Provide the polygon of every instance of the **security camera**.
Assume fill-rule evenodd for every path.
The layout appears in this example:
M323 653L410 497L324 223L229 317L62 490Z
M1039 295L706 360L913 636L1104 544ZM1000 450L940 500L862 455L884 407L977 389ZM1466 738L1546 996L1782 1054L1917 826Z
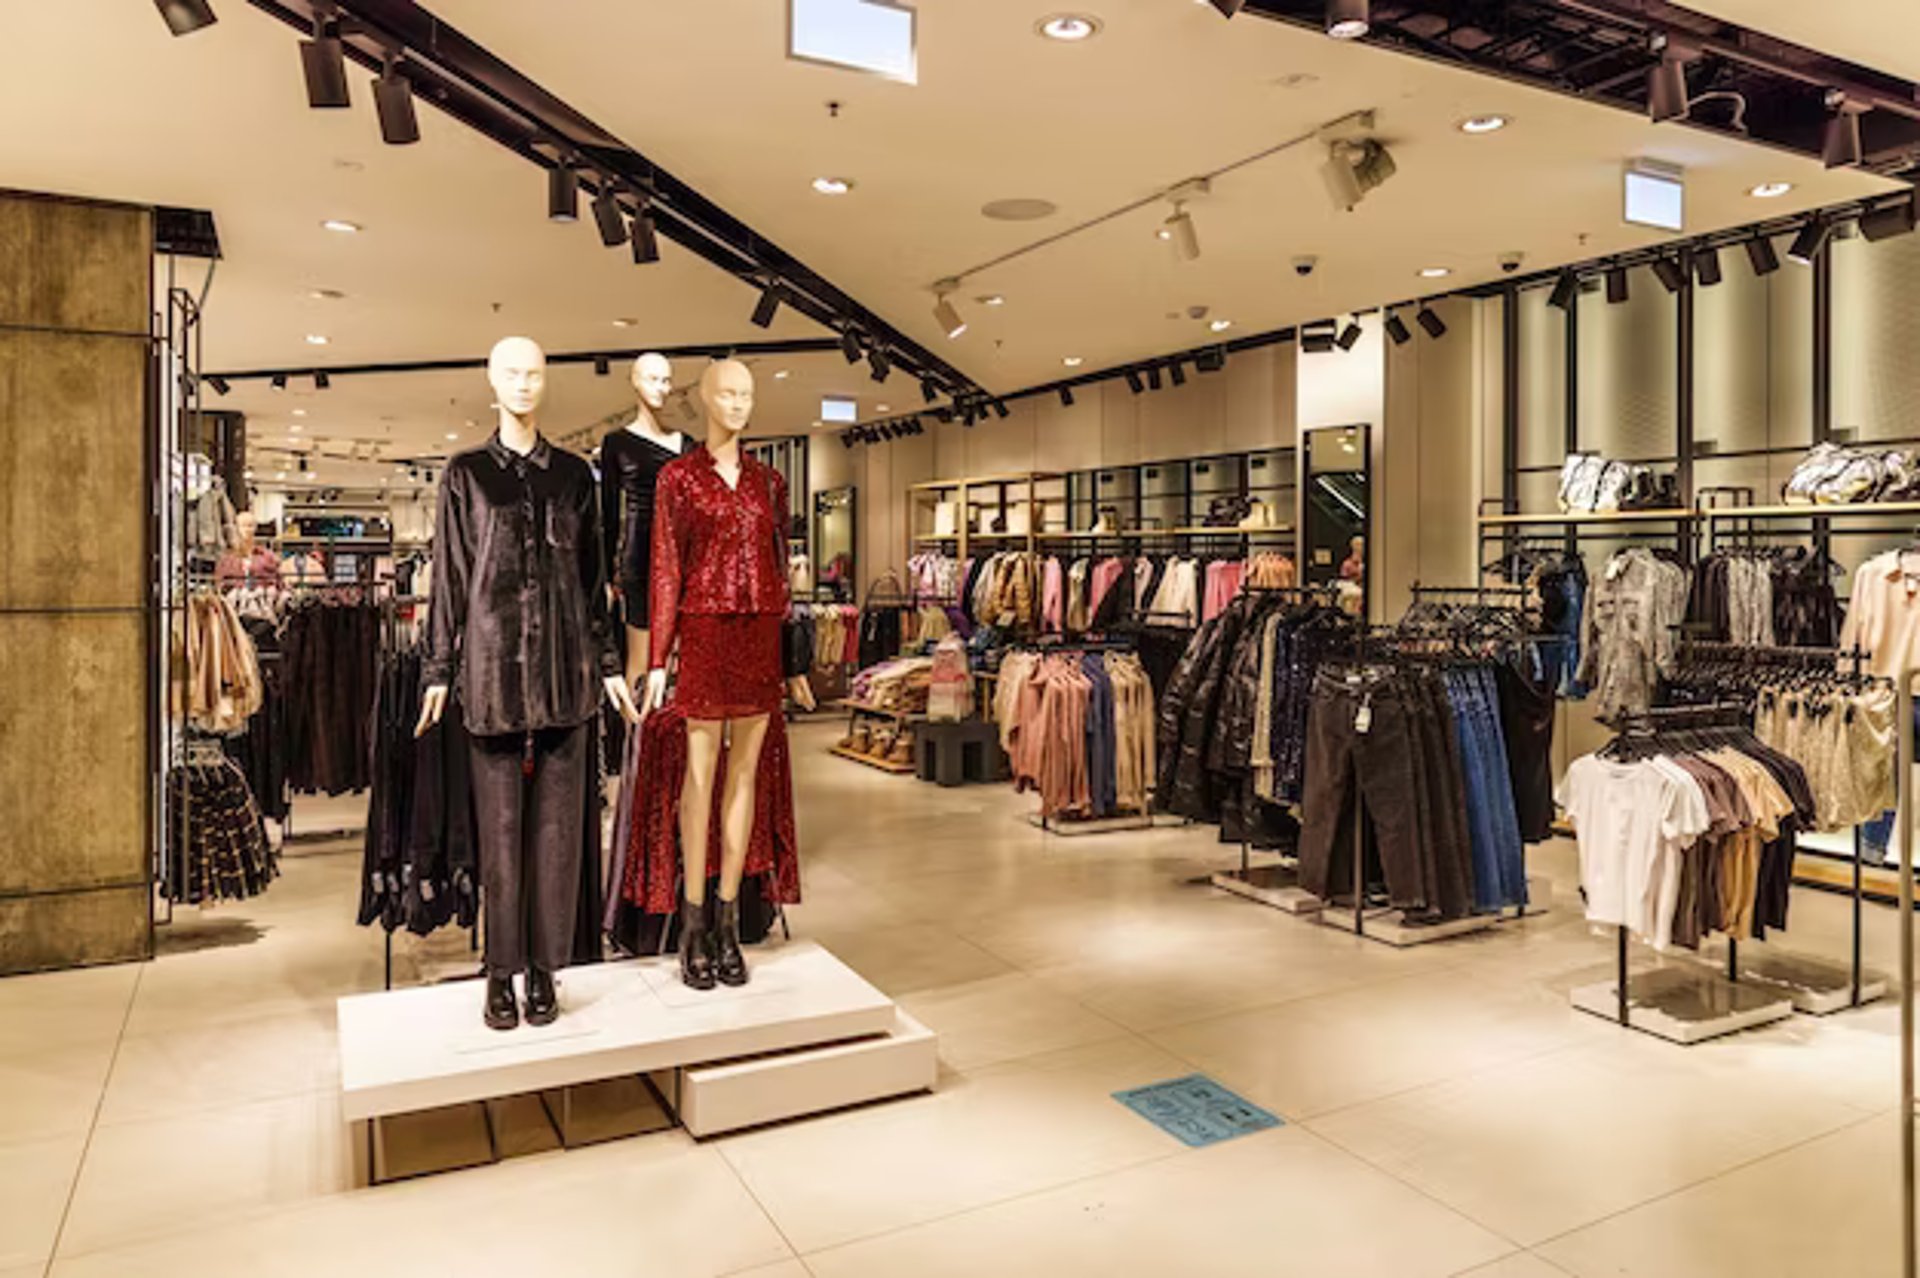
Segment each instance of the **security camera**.
M1503 272L1509 274L1517 272L1522 266L1524 259L1524 254L1520 252L1508 252L1501 255L1499 259L1499 264Z
M1310 255L1299 255L1292 259L1293 268L1296 274L1303 277L1311 275L1317 266L1317 257Z

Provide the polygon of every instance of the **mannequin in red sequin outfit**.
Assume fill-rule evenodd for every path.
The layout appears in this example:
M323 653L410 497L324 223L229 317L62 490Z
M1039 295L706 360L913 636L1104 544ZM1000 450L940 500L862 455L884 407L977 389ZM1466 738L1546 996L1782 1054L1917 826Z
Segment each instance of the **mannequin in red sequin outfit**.
M751 417L755 390L751 371L739 361L721 360L708 367L699 386L706 422L704 446L663 467L656 489L651 580L651 651L643 714L659 708L666 699L669 661L678 646L677 703L687 716L688 755L678 814L684 890L680 957L683 980L694 988L745 984L749 975L738 942L738 896L754 824L757 775L770 718L780 712L783 691L811 709L812 695L804 677L783 682L780 637L789 602L786 568L787 493L780 473L741 452L739 441ZM713 790L724 744L726 763L721 795L721 861L717 907L710 925L705 906Z

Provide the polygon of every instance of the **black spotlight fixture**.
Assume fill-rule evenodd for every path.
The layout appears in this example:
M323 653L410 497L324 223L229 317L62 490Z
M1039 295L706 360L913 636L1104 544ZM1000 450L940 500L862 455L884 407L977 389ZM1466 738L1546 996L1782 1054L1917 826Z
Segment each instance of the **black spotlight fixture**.
M883 348L876 344L867 356L871 380L877 383L885 383L891 371L891 363Z
M776 281L768 281L763 287L761 294L750 317L751 322L757 327L765 329L771 326L777 314L780 302L779 287Z
M171 32L176 37L186 35L214 24L218 19L207 0L155 0L157 9Z
M924 402L930 404L934 403L938 396L938 389L931 379L922 378L919 383L920 389Z
M313 377L315 389L322 391L330 389L331 382L329 373L322 370L314 372Z
M1746 241L1744 246L1753 272L1759 278L1779 270L1780 263L1770 238L1762 235Z
M1560 273L1548 298L1548 304L1554 308L1564 312L1570 309L1579 292L1579 276L1573 269L1567 268Z
M1677 293L1686 282L1685 273L1674 260L1663 255L1654 259L1651 265L1652 272L1669 293Z
M854 439L850 432L842 432L839 437L844 448L849 450L853 447Z
M1157 365L1149 365L1146 370L1147 385L1152 390L1157 391L1162 389L1163 384L1161 372Z
M578 216L578 177L570 163L563 158L557 162L548 174L548 216L551 221L569 223L576 221Z
M1137 395L1143 393L1145 389L1145 384L1138 369L1127 369L1124 375L1126 382L1131 392Z
M1710 287L1720 284L1723 278L1718 249L1712 245L1696 246L1692 253L1692 262L1696 282L1702 286Z
M1859 166L1863 161L1864 155L1859 114L1850 108L1844 95L1831 90L1827 96L1828 115L1823 134L1822 157L1824 166L1828 169Z
M949 423L955 420L955 413L953 408L949 406L942 406L934 409L933 414L938 422Z
M1183 362L1179 357L1168 362L1168 374L1172 384L1177 387L1185 384L1187 379L1183 366Z
M204 380L217 394L224 396L229 393L230 385L226 379L218 375L209 375Z
M1350 351L1360 340L1363 335L1363 331L1356 317L1349 320L1336 339L1335 343L1342 351Z
M610 359L604 355L596 355L593 359L593 368L596 376L610 376Z
M1398 313L1389 312L1384 322L1384 330L1395 345L1403 345L1411 339L1411 333L1403 320Z
M1803 266L1810 266L1824 249L1831 234L1832 225L1823 218L1816 216L1808 219L1794 238L1787 252L1788 259Z
M1197 353L1194 358L1196 370L1201 373L1216 373L1222 371L1226 364L1226 351L1224 347L1211 347Z
M287 386L287 375L283 374L273 374L270 380L271 389L278 391L284 391Z
M396 56L390 53L386 58L382 73L373 83L375 103L383 141L390 145L407 145L419 142L420 136L411 83L398 69Z
M1334 321L1315 321L1302 327L1299 334L1299 342L1302 353L1309 354L1322 354L1329 353L1335 348L1336 330Z
M1690 109L1686 71L1686 55L1665 34L1656 34L1651 41L1651 51L1659 54L1659 59L1648 73L1648 116L1655 123L1686 118Z
M1060 402L1063 407L1073 407L1075 400L1071 387L1063 385L1058 388L1058 394Z
M1213 6L1226 18L1233 18L1244 6L1245 0L1210 0Z
M344 47L339 35L338 21L330 3L316 6L313 39L300 41L300 51L309 105L316 109L348 108L351 104L345 66Z
M659 261L659 252L655 224L648 204L643 201L632 218L629 233L633 262L637 265L646 265Z
M847 364L857 363L862 355L862 341L859 333L851 324L841 331L840 346Z
M996 399L991 402L992 409L997 417L1003 420L1010 416L1010 411L1003 400Z
M1858 227L1863 237L1870 242L1877 242L1914 232L1916 225L1915 199L1911 195L1895 203L1868 210L1858 218Z
M1605 277L1606 298L1611 305L1625 303L1631 294L1626 267L1617 264L1608 266Z
M1422 304L1416 314L1416 320L1429 336L1436 339L1443 337L1447 331L1447 327L1438 315L1429 306Z
M1370 30L1369 0L1327 0L1325 12L1324 27L1326 34L1336 39L1352 40L1364 37Z
M613 183L603 177L599 181L599 189L591 204L592 212L601 238L606 247L616 247L626 242L628 237L627 225Z
M310 464L308 455L304 452L300 454L299 463L299 471L304 474L310 472Z

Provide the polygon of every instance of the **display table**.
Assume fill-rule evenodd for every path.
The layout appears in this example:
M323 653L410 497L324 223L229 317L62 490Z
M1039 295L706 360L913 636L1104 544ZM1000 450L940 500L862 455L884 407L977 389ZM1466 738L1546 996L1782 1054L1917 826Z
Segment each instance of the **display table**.
M372 1152L380 1119L633 1076L653 1076L687 1121L696 1110L727 1117L688 1127L697 1135L931 1088L937 1067L935 1036L899 1012L892 1001L817 943L802 941L748 951L753 981L740 989L690 990L681 983L673 956L571 968L558 976L562 1015L553 1025L494 1032L481 1023L482 983L464 982L344 997L337 1002L343 1115L349 1122L367 1121ZM726 1086L726 1105L702 1104L701 1091ZM370 1179L380 1180L377 1151L370 1153ZM802 1088L788 1087L783 1080L806 1079Z

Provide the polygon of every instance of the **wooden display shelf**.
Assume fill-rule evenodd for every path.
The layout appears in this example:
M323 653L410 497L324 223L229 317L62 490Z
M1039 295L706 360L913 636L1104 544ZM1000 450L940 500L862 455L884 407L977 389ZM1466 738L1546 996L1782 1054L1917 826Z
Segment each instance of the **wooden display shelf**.
M1912 514L1920 513L1920 501L1823 505L1779 505L1702 507L1698 513L1699 517L1710 521L1752 518L1840 518L1862 516Z
M1663 508L1659 509L1604 512L1569 512L1545 514L1499 514L1478 516L1478 522L1482 527L1539 524L1565 524L1619 522L1683 521L1695 518L1699 512L1683 508Z
M1073 530L1044 531L1034 535L1043 540L1114 539L1137 539L1141 540L1177 536L1228 536L1274 534L1292 534L1295 530L1289 523L1257 527L1185 526L1151 529L1133 529L1108 532L1079 531Z
M925 721L925 712L902 712L845 698L838 702L836 708L871 716L888 718L911 723Z
M893 775L909 775L915 773L915 765L911 762L900 763L886 758L857 751L849 747L836 744L829 747L829 754L859 762Z

